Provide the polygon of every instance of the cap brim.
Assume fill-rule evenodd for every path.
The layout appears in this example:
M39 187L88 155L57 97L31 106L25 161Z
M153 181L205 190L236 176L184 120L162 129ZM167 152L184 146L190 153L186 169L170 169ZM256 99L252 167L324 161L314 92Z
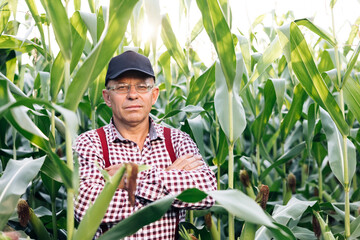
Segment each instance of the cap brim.
M154 74L148 72L140 69L134 68L125 68L127 69L122 69L122 70L115 73L106 77L106 80L112 80L117 78L122 74L128 71L136 71L141 72L155 78Z

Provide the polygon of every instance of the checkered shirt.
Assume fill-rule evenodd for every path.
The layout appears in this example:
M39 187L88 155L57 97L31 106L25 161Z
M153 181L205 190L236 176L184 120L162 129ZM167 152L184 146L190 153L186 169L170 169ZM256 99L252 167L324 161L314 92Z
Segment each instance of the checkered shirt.
M117 189L112 199L101 224L111 227L123 219L128 217L148 203L160 199L169 194L176 195L189 188L197 188L203 191L211 191L216 190L216 180L214 174L205 163L201 169L191 171L179 170L163 171L172 163L165 145L164 135L162 126L154 123L150 118L150 124L149 133L146 138L141 152L136 143L122 137L115 127L112 122L104 127L109 153L109 160L111 165L129 162L133 162L137 164L145 164L151 166L151 169L138 173L135 207L131 206L128 200L127 192L122 189ZM79 162L80 185L78 195L75 200L75 219L80 222L89 206L93 203L104 187L105 181L101 173L95 163L104 169L105 165L100 139L96 130L90 130L80 135L76 140L74 149L77 154ZM133 235L124 239L161 239L166 240L174 239L176 226L176 208L180 208L179 215L181 222L185 217L185 209L202 209L211 207L214 201L210 196L197 203L185 203L178 200L174 201L173 206L161 219L144 227ZM191 153L196 154L200 154L196 145L189 135L177 129L171 129L171 139L174 149L177 158L183 155ZM96 238L102 234L102 229L99 228L94 238Z

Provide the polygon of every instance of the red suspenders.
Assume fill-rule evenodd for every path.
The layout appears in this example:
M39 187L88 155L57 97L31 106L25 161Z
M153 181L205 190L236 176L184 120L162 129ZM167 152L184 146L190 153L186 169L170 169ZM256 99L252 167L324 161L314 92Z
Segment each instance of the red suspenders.
M171 139L171 129L166 127L164 127L164 135L166 148L171 159L172 164L176 159L176 156L174 152L174 150Z
M105 132L103 128L103 127L97 129L96 130L98 134L100 139L103 152L103 156L105 163L105 168L109 167L110 166L109 155L107 142Z
M172 164L176 159L176 156L174 152L174 150L171 139L171 129L166 127L164 127L164 135L166 148L171 159ZM180 218L179 213L179 209L176 209L176 225L175 236L175 240L179 239L179 224Z
M109 154L108 149L105 132L103 128L103 127L96 129L100 139L103 152L103 156L105 163L105 168L109 167L111 165L109 161ZM164 127L164 135L166 148L171 159L172 164L176 159L176 156L174 150L171 139L171 129L166 127Z
M109 159L109 154L107 142L105 132L103 127L96 129L96 131L98 134L100 139L103 152L103 156L105 163L105 168L109 167L111 165ZM170 157L172 164L176 159L176 157L171 139L171 129L166 127L164 127L164 135L166 148ZM175 239L179 239L178 229L179 231L179 210L176 210L176 226Z

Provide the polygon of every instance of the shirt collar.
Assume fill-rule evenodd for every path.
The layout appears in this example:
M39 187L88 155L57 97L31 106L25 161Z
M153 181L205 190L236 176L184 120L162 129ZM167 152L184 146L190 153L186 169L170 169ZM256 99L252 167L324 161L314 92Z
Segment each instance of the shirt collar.
M149 118L149 135L150 141L152 141L158 139L161 135L158 131L160 130L154 126L156 125L154 121L150 116ZM122 136L116 128L113 121L113 119L112 117L109 126L110 124L111 131L110 140L113 142L118 140L123 141L127 141L127 139Z

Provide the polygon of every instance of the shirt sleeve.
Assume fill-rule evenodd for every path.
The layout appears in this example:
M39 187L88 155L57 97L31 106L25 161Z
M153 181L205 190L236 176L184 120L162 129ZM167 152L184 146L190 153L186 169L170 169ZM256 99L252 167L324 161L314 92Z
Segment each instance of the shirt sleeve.
M80 181L78 193L74 201L75 209L75 218L79 221L81 221L87 210L94 202L103 189L105 184L105 181L99 169L104 167L104 162L101 151L100 142L94 141L95 137L91 137L86 134L82 134L77 139L74 147L79 163L79 171ZM104 217L103 221L108 222L120 221L119 216L125 217L131 213L133 209L128 201L127 192L121 189L117 189L111 201Z
M139 181L137 191L137 195L142 197L151 201L155 201L167 195L177 195L187 189L193 188L197 188L205 192L216 190L216 179L214 174L204 161L203 166L199 169L190 171L184 170L176 170L166 171L163 169L155 168L139 173L138 178ZM189 135L175 130L176 132L171 134L176 135L176 136L172 138L175 152L177 157L191 153L198 155L200 155L199 151L196 145ZM198 209L209 208L214 204L214 200L209 196L199 202L195 203L187 203L177 200L173 204L174 207L190 209Z

